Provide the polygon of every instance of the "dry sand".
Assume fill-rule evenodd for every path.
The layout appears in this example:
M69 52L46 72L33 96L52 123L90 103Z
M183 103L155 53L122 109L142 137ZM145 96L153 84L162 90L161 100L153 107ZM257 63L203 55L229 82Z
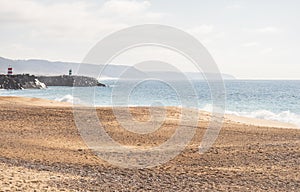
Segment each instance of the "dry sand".
M85 145L75 125L72 108L69 104L37 99L9 97L1 97L0 103L0 191L137 191L277 191L299 191L300 185L300 129L280 129L271 127L293 127L292 125L280 124L272 122L260 124L261 121L231 116L227 116L222 129L215 144L207 153L200 155L198 151L198 147L208 124L209 114L202 111L195 137L181 154L165 164L153 168L139 169L127 169L114 166L98 158ZM153 133L141 136L122 129L114 117L111 108L99 108L97 112L109 135L121 144L140 147L147 146L153 146L163 143L174 133L180 109L169 107L167 118L162 128ZM148 108L142 107L131 108L134 118L144 120L149 118ZM125 109L119 108L120 112Z

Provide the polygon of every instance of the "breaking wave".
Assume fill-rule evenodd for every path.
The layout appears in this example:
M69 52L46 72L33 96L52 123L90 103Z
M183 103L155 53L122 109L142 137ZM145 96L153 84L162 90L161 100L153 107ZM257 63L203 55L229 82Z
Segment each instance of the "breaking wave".
M292 112L290 111L284 111L277 113L267 110L254 110L256 111L248 112L244 112L228 111L224 112L227 114L231 114L233 115L246 117L253 118L268 120L276 121L280 122L293 124L299 126L300 128L300 115ZM212 112L212 105L210 104L203 106L202 110L210 112Z
M286 123L290 123L295 125L300 126L300 115L298 114L293 113L289 111L284 111L277 113L272 112L267 110L256 110L258 111L248 112L228 112L235 115L249 117L253 118L269 120L282 122Z
M69 95L66 95L61 98L54 99L57 101L62 102L67 102L72 103L80 101L79 100L79 99L72 96L73 95L67 94Z

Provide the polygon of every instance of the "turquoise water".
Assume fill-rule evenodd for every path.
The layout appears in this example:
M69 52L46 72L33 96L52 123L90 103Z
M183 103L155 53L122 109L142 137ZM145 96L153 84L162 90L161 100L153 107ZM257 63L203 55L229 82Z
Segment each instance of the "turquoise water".
M99 106L124 105L141 106L148 106L152 105L161 106L182 106L193 107L210 111L212 104L211 96L209 87L205 81L193 81L193 91L183 82L175 82L176 86L153 80L143 82L134 86L134 89L130 90L129 94L124 94L128 91L130 82L123 82L118 84L110 79L105 82L109 87L97 87L93 88L89 87L80 88L76 88L76 94L73 96L73 88L69 87L50 87L46 89L38 90L0 90L0 96L20 96L42 98L53 100L72 102L75 100L78 102L82 101ZM300 126L300 81L252 81L225 81L226 93L226 113L250 117L273 120L284 122L293 123ZM94 101L89 98L91 93L94 94ZM180 92L184 94L180 96Z

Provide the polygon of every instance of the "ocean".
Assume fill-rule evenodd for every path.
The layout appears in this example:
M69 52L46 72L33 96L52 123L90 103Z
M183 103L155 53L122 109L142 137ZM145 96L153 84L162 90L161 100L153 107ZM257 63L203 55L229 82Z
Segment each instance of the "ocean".
M47 89L31 90L0 90L0 96L16 96L42 98L51 100L80 103L81 102L96 106L109 106L116 105L124 106L128 105L133 106L177 106L192 107L208 111L211 111L212 105L211 93L208 84L204 81L192 81L193 90L188 90L186 84L180 81L172 83L177 87L159 81L149 80L132 86L132 83L128 81L118 82L114 80L104 80L100 82L105 83L109 87L85 87L75 88L75 93L73 87L48 87ZM226 93L226 113L235 115L262 119L273 120L281 122L290 123L300 126L300 81L286 80L229 80L224 82ZM90 99L90 93L94 94L93 100ZM183 96L177 96L184 92Z

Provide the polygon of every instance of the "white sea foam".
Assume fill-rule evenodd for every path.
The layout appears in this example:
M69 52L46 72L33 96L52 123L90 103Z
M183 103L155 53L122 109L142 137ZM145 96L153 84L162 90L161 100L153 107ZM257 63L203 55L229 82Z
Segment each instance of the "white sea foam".
M213 108L213 105L211 104L207 104L202 108L200 109L208 112L212 112Z
M255 110L257 111L249 112L227 112L235 115L248 117L262 119L276 121L287 123L290 123L295 125L300 126L300 115L293 113L289 111L284 111L277 113L272 112L267 110Z
M69 95L66 95L61 98L54 99L57 101L61 102L65 102L74 103L76 100L76 102L80 99L76 98L72 97L74 96L67 94Z
M42 89L46 89L48 87L43 83L38 80L39 79L35 79L35 84L41 86Z
M226 110L225 112L226 114L230 114L238 116L253 118L269 120L276 121L280 122L293 124L299 126L300 126L300 115L298 114L293 113L289 111L283 111L278 113L272 112L268 110L257 110L250 112L239 112ZM202 110L210 112L212 112L213 106L210 104L206 104L202 109Z

